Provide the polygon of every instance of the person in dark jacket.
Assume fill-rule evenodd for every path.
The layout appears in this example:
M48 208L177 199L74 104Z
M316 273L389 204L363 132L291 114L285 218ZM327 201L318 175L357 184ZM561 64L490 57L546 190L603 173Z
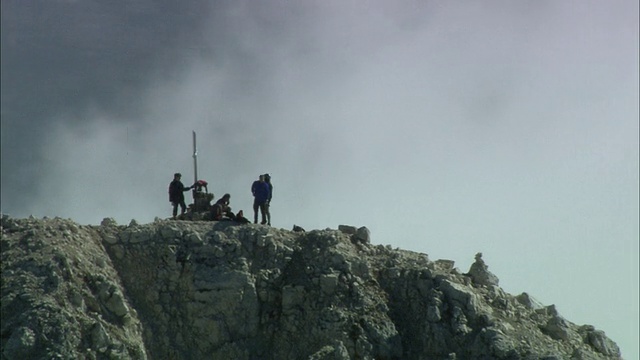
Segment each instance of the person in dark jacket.
M264 173L264 179L265 181L269 187L269 193L265 208L266 209L266 213L267 225L271 226L270 204L272 198L273 190L273 186L271 182L271 178L270 174L266 173L265 175Z
M222 220L223 216L225 215L233 220L235 217L231 211L230 204L230 194L227 193L215 203L212 207L212 220L217 221Z
M181 173L175 173L173 181L169 184L169 199L173 207L172 215L174 220L177 215L177 209L179 205L181 208L181 216L186 212L186 206L183 193L192 189L192 186L186 188L181 181Z
M258 209L260 209L261 216L262 220L261 224L267 224L266 215L266 203L269 197L269 193L270 193L268 184L264 180L264 175L260 175L258 180L253 182L251 189L254 199L253 207L254 213L254 223L257 223L258 215Z
M244 217L243 212L241 209L236 215L235 217L235 221L239 223L246 224L251 222L246 218Z

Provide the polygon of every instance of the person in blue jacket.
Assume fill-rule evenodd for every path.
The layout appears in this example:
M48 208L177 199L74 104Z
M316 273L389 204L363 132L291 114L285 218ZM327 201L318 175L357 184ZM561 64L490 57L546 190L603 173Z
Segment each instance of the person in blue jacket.
M264 175L260 175L258 180L254 181L251 187L251 191L254 197L253 209L254 211L254 223L257 223L258 219L258 209L260 209L261 217L261 224L267 224L266 215L266 205L269 198L270 190L269 186L264 179Z

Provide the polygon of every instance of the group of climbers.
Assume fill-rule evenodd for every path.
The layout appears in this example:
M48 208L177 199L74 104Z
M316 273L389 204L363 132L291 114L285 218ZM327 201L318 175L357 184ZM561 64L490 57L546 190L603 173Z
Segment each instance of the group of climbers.
M270 202L272 198L273 186L271 183L271 177L268 173L260 175L258 180L254 181L251 187L251 191L254 198L253 208L254 212L254 223L258 224L258 209L261 213L261 225L271 225L270 206ZM194 189L199 192L208 185L204 180L199 180L189 187L185 187L181 180L181 173L175 173L173 181L169 184L169 199L173 207L172 216L173 220L177 218L177 208L181 207L181 217L185 214L187 208L184 197L184 192ZM209 219L216 221L225 219L230 219L242 223L249 223L250 221L244 217L242 210L235 214L231 211L230 202L230 194L223 195L214 205L208 206L209 202L214 196L210 194L204 198L206 202L205 210L209 210ZM194 207L198 208L198 199L195 199Z

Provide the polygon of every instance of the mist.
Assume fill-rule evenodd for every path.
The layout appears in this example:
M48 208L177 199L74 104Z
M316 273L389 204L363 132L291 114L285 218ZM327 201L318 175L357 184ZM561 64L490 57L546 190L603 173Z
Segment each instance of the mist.
M273 181L272 226L290 229L294 223L310 231L345 224L369 227L374 243L427 253L431 259L450 258L465 272L479 251L506 291L515 294L525 291L547 305L554 303L569 321L595 325L619 344L625 358L638 358L638 215L638 96L638 4L624 1L512 2L493 1L471 4L414 1L398 2L214 2L196 1L178 5L168 1L112 4L60 1L2 1L2 102L1 205L3 215L70 218L82 224L98 224L107 216L123 224L171 217L167 191L174 172L181 172L186 185L193 183L192 130L198 136L198 176L217 197L230 192L232 209L252 215L250 186L259 174L270 173Z

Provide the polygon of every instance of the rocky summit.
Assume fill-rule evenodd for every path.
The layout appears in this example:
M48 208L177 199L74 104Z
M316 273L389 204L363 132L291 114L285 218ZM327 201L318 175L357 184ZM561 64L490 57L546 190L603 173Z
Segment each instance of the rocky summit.
M449 260L430 260L426 254L371 244L367 227L340 226L336 229L293 231L252 224L241 225L233 222L159 220L146 224L119 225L107 218L99 226L80 225L64 218L17 219L4 216L1 221L2 239L1 359L470 359L620 359L619 347L602 332L589 325L577 325L559 315L554 306L542 306L526 293L514 296L503 291L479 253L469 271L464 274Z

